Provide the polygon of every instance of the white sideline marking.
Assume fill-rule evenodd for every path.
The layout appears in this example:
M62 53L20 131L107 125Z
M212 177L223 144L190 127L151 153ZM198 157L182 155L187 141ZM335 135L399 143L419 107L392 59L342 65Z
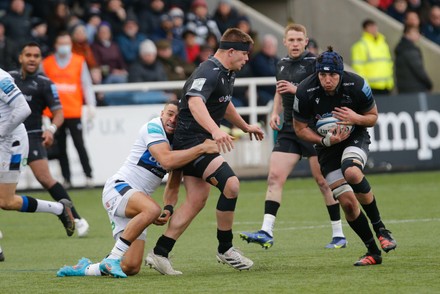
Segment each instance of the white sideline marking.
M439 222L440 218L427 218L425 219L417 219L395 220L385 220L386 225L387 224L407 223L428 222ZM325 225L320 225L298 226L274 229L274 231L300 230L313 229L318 229L327 228L330 226L327 224ZM248 225L261 224L261 222L234 222L234 225ZM291 222L281 221L276 223L281 224L285 224L294 223L293 221ZM347 223L343 223L344 226L347 226Z

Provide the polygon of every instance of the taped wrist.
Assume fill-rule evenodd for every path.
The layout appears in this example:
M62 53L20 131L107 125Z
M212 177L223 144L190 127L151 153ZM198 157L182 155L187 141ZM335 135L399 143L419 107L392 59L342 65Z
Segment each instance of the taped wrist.
M49 131L53 134L55 134L57 130L57 126L55 124L51 124L47 129Z
M164 210L168 210L170 212L170 216L173 214L174 210L173 206L171 205L165 205L163 209Z
M331 132L327 132L326 136L325 137L321 139L321 144L326 147L330 147L331 146L331 142L330 137L331 139L332 134Z

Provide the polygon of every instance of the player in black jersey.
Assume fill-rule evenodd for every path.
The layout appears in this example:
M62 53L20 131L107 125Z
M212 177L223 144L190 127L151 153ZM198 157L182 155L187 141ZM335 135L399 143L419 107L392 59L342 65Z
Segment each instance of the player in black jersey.
M28 164L36 178L45 189L49 192L53 199L57 200L66 199L71 200L67 192L64 188L51 174L49 168L46 148L53 144L54 134L59 126L64 122L63 112L55 86L49 78L39 72L39 67L42 60L41 51L38 44L34 42L30 42L24 46L19 56L21 67L19 70L10 72L16 84L26 98L31 110L31 115L24 122L28 134L29 144ZM77 233L79 237L83 237L87 235L89 226L86 220L80 216L73 206L72 211L75 221ZM43 130L42 123L43 110L48 106L53 115L52 124Z
M222 152L228 152L233 148L232 137L220 129L219 124L224 117L234 125L258 140L262 140L264 136L263 131L256 125L248 125L239 114L231 102L233 86L235 81L235 71L239 71L249 59L248 55L250 47L253 41L249 35L236 28L231 28L224 33L221 39L220 46L216 53L198 67L184 85L183 96L180 101L180 110L173 142L173 149L188 149L208 139L214 139ZM183 167L184 181L187 194L185 201L174 213L167 230L159 239L153 251L148 255L148 259L161 260L164 267L172 267L167 258L176 241L204 206L210 191L210 185L215 186L220 190L220 196L216 207L218 248L217 260L239 270L249 269L254 263L233 247L232 241L233 237L232 229L234 214L239 188L239 181L231 168L221 155L217 154L205 154Z
M263 224L260 231L254 232L241 232L240 237L244 240L258 244L267 249L273 245L273 229L277 212L281 204L283 187L291 172L302 157L308 157L312 174L322 194L329 213L333 232L331 241L325 248L346 248L346 240L342 228L339 204L333 197L332 192L321 174L316 152L312 144L299 139L293 129L293 103L298 84L309 75L315 72L315 56L305 49L308 42L306 28L301 24L289 24L285 29L283 42L288 52L288 56L280 60L277 65L277 91L274 98L274 105L270 122L271 128L278 131L277 139L270 158L268 185L266 193ZM284 116L283 128L279 128L281 111Z
M381 251L376 244L367 219L359 206L359 202L370 220L382 248L386 252L395 249L397 245L390 232L383 223L370 185L363 173L369 151L370 137L366 128L374 126L378 118L378 111L369 85L363 78L356 74L344 71L342 57L330 47L317 58L316 68L317 73L306 78L298 87L294 103L294 125L295 131L300 138L315 144L322 172L334 195L339 201L350 226L363 241L368 251L354 265L358 266L373 265L382 263ZM308 124L312 118L315 124L319 119L331 116L339 120L339 124L322 137ZM343 125L349 125L353 127L351 131Z

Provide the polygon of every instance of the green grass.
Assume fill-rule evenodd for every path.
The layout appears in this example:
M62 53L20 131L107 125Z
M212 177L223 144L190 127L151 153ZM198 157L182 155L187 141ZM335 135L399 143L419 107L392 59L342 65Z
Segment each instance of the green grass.
M234 228L234 245L239 248L254 261L254 267L249 271L240 272L215 262L216 242L215 208L218 192L214 190L205 208L178 241L173 251L172 260L175 268L184 272L180 277L164 276L144 266L138 275L127 279L115 279L107 277L79 277L57 278L56 271L65 264L73 265L83 256L99 262L114 245L107 216L102 207L100 189L71 191L71 195L79 212L88 220L91 227L89 237L82 239L75 237L67 238L57 218L47 214L28 214L0 211L0 228L5 236L0 242L7 260L0 264L0 293L217 293L433 293L440 293L440 199L440 171L415 173L370 175L369 180L376 195L382 218L399 243L397 249L384 255L383 265L359 268L352 265L366 250L344 220L344 231L349 241L348 248L339 250L327 250L322 247L331 239L331 231L327 212L317 188L312 179L290 179L285 187L283 203L279 211L275 228L275 245L267 251L254 244L248 244L239 239L238 232L259 229L261 225L266 181L242 182ZM150 250L165 228L152 226L147 235L146 253ZM34 196L49 199L47 193L29 193ZM159 202L162 196L162 188L154 196ZM184 197L183 186L180 197Z

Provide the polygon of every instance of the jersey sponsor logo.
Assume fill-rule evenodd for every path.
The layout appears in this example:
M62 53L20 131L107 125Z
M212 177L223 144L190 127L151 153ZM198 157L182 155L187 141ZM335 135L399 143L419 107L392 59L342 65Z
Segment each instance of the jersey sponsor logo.
M50 88L55 100L59 100L59 97L57 89L55 85L56 84L52 84L51 83Z
M294 111L299 112L299 100L295 95L293 107Z
M8 94L15 89L15 86L10 79L6 78L0 81L0 89L6 94Z
M345 83L341 84L344 86L354 86L354 82L347 82Z
M319 89L319 86L316 87L307 89L306 92L311 92L316 90Z
M153 123L149 123L147 127L147 130L149 134L155 134L153 133L159 134L163 134L163 129L158 125Z
M231 101L232 97L231 95L225 95L227 96L223 96L219 98L219 102L227 102Z
M190 89L195 89L193 90L201 91L206 81L206 78L197 78L199 79L195 79L192 84Z

